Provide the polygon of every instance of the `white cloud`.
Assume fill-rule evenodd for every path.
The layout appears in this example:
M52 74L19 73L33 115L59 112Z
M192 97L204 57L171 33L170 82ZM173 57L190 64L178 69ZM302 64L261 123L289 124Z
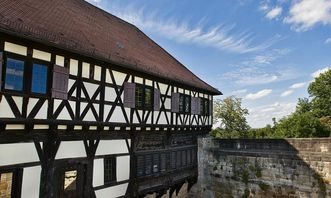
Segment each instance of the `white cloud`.
M189 24L188 21L178 20L168 16L162 16L157 11L151 12L146 11L144 8L138 8L132 5L130 5L124 8L119 8L113 5L108 11L117 16L135 25L144 31L155 32L169 39L179 42L195 44L203 46L216 48L222 50L238 53L245 53L261 51L266 49L282 38L278 35L276 35L262 43L257 44L253 41L255 37L253 33L241 32L238 33L238 30L235 30L235 25L218 25L207 29L201 22L194 25Z
M320 76L320 74L324 73L331 69L331 67L326 67L321 69L320 69L312 73L311 76L314 78L316 78Z
M317 24L331 25L331 1L329 0L296 0L291 6L289 12L289 16L285 17L284 22L291 25L297 31L305 31L310 29Z
M277 102L274 103L260 106L254 105L254 107L248 108L249 112L249 115L247 116L247 120L249 124L253 127L263 127L267 124L272 124L272 118L275 118L274 117L278 120L283 117L288 115L294 111L296 106L296 103L286 102L281 103Z
M331 44L331 37L329 39L328 37L325 41L325 44Z
M254 100L262 98L272 93L272 90L270 89L264 89L255 93L251 93L245 96L245 99L252 100Z
M301 83L296 83L290 86L289 89L283 92L282 92L280 96L282 97L286 97L292 94L293 94L293 92L297 89L303 88L307 83L303 82Z
M279 16L280 15L281 15L283 9L281 9L283 8L278 6L274 8L267 12L266 17L266 18L271 19L273 19Z
M246 93L248 90L246 89L242 89L238 90L232 91L230 95L237 95Z
M220 76L220 80L224 82L233 82L241 86L247 86L260 85L272 83L287 80L293 79L298 77L298 74L296 70L292 68L282 69L276 69L274 68L270 70L270 68L262 66L248 65L244 64L243 66L237 67L234 70L224 73Z
M292 89L297 89L302 88L307 84L304 82L300 83L296 83L290 86L289 88Z
M281 97L285 97L291 95L294 91L295 90L292 89L284 91L281 95Z

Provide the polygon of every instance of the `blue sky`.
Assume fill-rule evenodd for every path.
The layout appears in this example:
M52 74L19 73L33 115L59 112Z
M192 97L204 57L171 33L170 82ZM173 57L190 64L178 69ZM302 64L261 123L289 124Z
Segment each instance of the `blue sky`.
M331 67L331 0L216 0L200 1L186 0L177 1L171 0L88 0L93 4L135 25L191 70L208 83L222 91L224 95L217 98L223 98L232 95L242 98L244 107L249 109L248 123L253 127L262 127L269 123L274 116L278 119L291 113L294 109L298 98L308 97L307 88L308 84L320 73Z

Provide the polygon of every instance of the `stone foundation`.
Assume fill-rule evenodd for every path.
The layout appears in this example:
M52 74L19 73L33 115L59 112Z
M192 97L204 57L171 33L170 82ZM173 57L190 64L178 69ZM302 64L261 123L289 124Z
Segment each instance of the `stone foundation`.
M268 197L288 197L295 198L310 197L314 198L331 197L331 139L295 139L273 140L261 139L263 140L217 140L209 138L201 138L199 141L199 150L198 154L199 164L199 178L198 182L191 190L189 197L196 198L202 198L259 197L263 198Z

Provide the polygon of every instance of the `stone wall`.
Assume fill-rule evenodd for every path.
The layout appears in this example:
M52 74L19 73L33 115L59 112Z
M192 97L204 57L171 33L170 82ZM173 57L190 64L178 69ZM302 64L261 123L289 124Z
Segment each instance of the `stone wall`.
M298 197L331 197L331 139L327 138L321 139L287 139L271 140L265 139L255 140L247 139L219 140L208 138L201 138L199 141L199 150L198 154L199 164L199 178L198 182L191 190L189 196L193 198L234 197L289 197L293 198Z

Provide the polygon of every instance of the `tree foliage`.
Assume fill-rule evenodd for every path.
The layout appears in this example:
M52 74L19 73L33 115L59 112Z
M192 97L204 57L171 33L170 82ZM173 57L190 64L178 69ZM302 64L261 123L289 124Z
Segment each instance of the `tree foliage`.
M304 113L300 113L302 114L295 113L286 118L281 119L278 124L272 137L283 138L301 138L306 137L304 138L313 137L329 137L330 133L326 126L322 124L319 118L315 117L313 113L311 112L306 112Z
M220 126L217 130L213 132L215 136L218 134L217 136L223 136L222 134L227 137L243 137L247 136L248 129L250 128L247 122L246 117L248 114L248 110L242 107L242 103L240 98L237 98L233 96L231 96L221 100L216 100L214 104L214 115L215 123L219 123L221 125Z
M320 137L329 137L331 134L331 70L329 70L322 74L311 83L308 88L308 92L311 98L300 98L298 101L295 112L288 116L283 118L278 121L273 117L273 126L269 125L265 127L256 129L250 129L246 121L246 117L248 114L248 110L241 107L241 100L232 96L222 100L216 101L215 108L214 117L221 121L221 126L211 132L213 136L221 138L239 138L243 137L248 138L297 138Z
M321 118L327 116L331 116L331 70L326 71L328 72L323 73L318 77L310 84L308 88L308 92L312 98L311 104L313 113L319 118Z

